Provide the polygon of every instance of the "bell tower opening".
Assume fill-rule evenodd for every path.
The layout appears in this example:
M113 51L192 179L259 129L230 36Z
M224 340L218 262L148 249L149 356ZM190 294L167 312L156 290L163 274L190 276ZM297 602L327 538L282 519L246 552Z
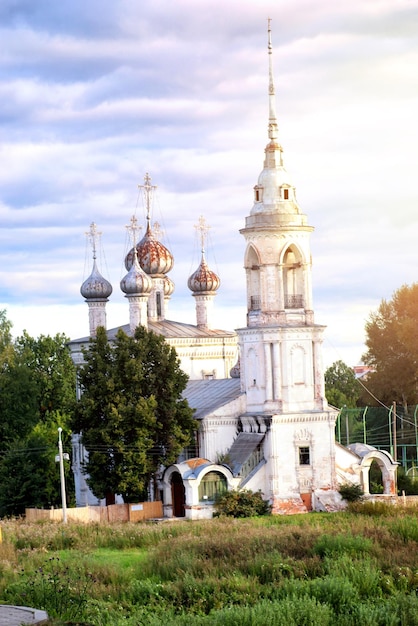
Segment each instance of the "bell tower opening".
M252 245L250 246L247 252L245 265L247 273L247 283L248 305L248 311L255 311L260 310L261 306L260 281L260 261L257 252Z
M295 309L304 307L303 281L302 258L296 247L290 246L285 252L283 258L283 285L284 293L285 309Z

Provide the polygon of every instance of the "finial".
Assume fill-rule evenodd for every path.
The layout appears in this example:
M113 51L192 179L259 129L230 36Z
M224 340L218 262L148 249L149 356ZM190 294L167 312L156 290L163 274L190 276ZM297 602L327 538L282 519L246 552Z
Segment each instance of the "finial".
M137 241L137 233L141 231L142 226L138 225L138 221L135 215L133 215L130 220L130 224L125 226L128 231L129 231L132 241L134 256L136 259L137 255L137 249L136 245Z
M154 236L157 240L161 240L162 236L163 238L164 231L163 231L159 222L154 222L152 229L152 232Z
M96 244L102 234L102 232L97 231L97 227L96 223L92 222L90 225L90 230L84 233L88 237L91 244L92 245L93 257L94 261L96 258L96 249L97 251Z
M143 190L145 197L146 208L147 214L147 231L151 230L150 229L150 214L151 210L152 192L158 187L155 185L151 185L151 178L147 172L144 177L144 185L139 185L138 187Z
M203 216L200 216L197 224L194 226L197 231L199 231L200 235L201 249L202 254L204 254L206 241L208 232L210 228L205 219Z
M273 70L272 55L273 51L271 37L271 18L268 18L268 44L269 66L269 118L268 135L271 140L276 139L278 135L278 131L276 111L275 92L274 82L273 75Z

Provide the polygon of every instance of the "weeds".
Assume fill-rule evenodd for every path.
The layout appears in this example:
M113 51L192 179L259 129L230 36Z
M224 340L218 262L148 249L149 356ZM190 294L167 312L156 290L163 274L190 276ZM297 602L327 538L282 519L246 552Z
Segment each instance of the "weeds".
M19 520L2 522L4 542L0 546L0 602L29 605L47 611L57 626L68 622L91 626L189 626L267 625L354 626L418 626L418 586L417 547L418 527L415 511L368 508L353 513L320 514L280 518L272 516L250 519L221 518L199 522L154 525L146 524L89 525L27 524Z
M7 591L6 595L19 600L18 604L44 609L50 616L68 620L74 620L80 617L88 600L90 590L95 581L92 575L81 570L77 572L62 564L58 557L50 557L42 566L33 571L21 570L20 575L20 580L11 585Z

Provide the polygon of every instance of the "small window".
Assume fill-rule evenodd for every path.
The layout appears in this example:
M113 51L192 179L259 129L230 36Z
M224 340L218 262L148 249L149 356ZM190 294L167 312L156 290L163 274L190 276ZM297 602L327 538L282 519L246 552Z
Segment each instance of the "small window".
M161 317L162 313L161 298L161 294L162 293L158 292L156 294L156 300L157 316Z
M310 465L310 448L308 447L300 447L299 450L299 464L302 465Z
M211 502L215 501L216 497L227 491L227 482L225 476L224 476L218 472L210 472L204 476L199 486L199 502Z
M285 200L288 200L289 198L289 191L288 189L284 189L283 192L283 196Z

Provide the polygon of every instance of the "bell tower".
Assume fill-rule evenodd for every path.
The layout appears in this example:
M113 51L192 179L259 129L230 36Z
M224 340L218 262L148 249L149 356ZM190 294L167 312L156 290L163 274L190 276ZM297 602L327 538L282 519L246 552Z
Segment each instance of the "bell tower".
M269 106L268 141L265 151L264 167L254 188L254 204L241 232L247 242L244 263L247 280L247 329L240 329L241 353L248 356L244 361L244 384L250 409L258 411L270 410L283 411L323 409L325 405L324 381L320 358L323 327L314 324L312 295L310 236L314 228L308 225L307 217L301 211L296 198L296 189L284 165L283 150L279 140L273 74L271 32L269 20L268 37L269 79Z
M268 142L266 146L263 169L254 188L254 204L241 232L246 242L244 261L247 285L247 327L238 330L241 368L241 386L246 395L247 416L265 425L269 432L265 450L269 467L270 495L274 512L306 510L304 502L310 501L315 490L335 493L335 456L334 435L336 411L329 408L326 400L322 356L323 326L315 324L312 297L310 236L313 231L297 202L295 186L284 165L283 149L279 140L273 74L271 32L269 19L268 32L269 83L269 107Z

